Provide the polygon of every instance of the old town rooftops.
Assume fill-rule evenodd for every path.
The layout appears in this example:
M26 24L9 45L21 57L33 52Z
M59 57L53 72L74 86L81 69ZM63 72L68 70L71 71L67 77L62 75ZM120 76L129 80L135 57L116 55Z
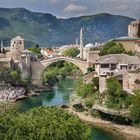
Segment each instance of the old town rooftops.
M108 54L110 55L101 56L97 61L96 59L96 64L119 64L117 63L124 64L140 64L140 61L138 57L136 56L130 56L126 54Z

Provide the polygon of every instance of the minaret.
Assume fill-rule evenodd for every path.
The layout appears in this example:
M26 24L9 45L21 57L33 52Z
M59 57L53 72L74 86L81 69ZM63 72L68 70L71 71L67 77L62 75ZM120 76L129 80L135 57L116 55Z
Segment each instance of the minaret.
M75 41L77 47L78 45L78 38L76 38L76 43Z
M0 52L1 53L3 49L3 41L1 41Z
M3 48L3 41L1 41L1 48Z
M83 59L83 28L81 28L80 33L80 58Z

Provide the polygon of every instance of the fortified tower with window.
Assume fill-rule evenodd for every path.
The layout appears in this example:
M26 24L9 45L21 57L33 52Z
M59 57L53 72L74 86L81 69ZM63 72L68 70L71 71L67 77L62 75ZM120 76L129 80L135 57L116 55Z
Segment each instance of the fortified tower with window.
M11 58L15 61L20 61L21 57L21 53L20 52L24 50L24 38L20 36L18 36L14 38L11 40L10 53L11 51Z
M133 21L129 24L128 29L128 36L131 37L135 37L140 38L140 20L135 20L137 21Z

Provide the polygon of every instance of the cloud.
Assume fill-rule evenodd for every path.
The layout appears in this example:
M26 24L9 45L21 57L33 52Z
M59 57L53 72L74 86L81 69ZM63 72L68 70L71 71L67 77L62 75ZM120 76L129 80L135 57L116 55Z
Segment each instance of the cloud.
M88 10L87 9L87 7L85 6L72 3L70 4L66 7L65 6L64 12L80 12Z

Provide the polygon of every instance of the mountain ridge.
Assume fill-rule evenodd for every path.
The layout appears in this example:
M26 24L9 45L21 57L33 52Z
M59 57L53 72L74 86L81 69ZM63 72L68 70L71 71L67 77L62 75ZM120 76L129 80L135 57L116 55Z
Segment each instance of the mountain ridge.
M118 15L113 15L108 13L104 13L93 15L87 15L76 17L66 18L68 19L58 18L50 13L32 12L24 8L0 8L0 40L4 40L5 44L8 44L11 38L15 37L17 35L24 35L27 46L31 45L32 44L39 44L42 46L52 46L50 45L60 46L66 44L74 44L77 37L78 39L79 37L79 32L81 27L85 28L84 29L84 42L85 44L89 42L93 43L98 42L103 42L108 40L109 39L122 36L126 36L127 34L127 27L130 22L135 19L124 16Z

